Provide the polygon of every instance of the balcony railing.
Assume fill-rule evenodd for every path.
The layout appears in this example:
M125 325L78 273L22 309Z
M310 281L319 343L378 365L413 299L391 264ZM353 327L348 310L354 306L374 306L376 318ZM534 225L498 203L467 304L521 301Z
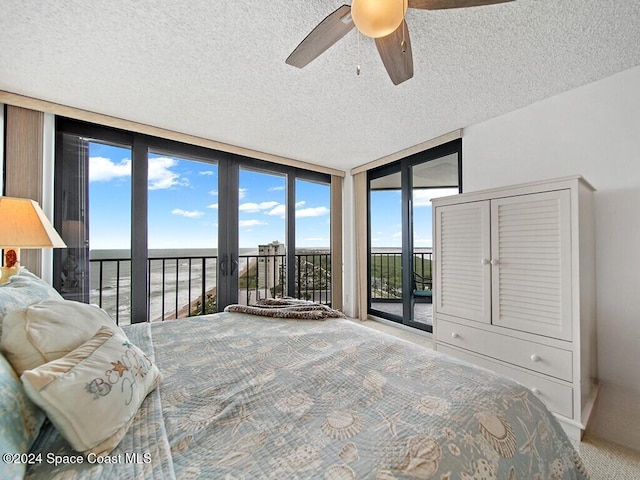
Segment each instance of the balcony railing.
M148 309L150 321L159 321L217 312L218 256L178 257L150 257L147 262L149 284ZM90 301L101 306L121 324L130 324L131 285L130 258L104 258L90 261L91 282ZM238 304L251 305L262 299L287 295L286 279L287 265L286 255L243 255L238 258ZM331 305L331 255L327 253L306 253L295 255L294 297ZM399 302L402 298L402 254L398 252L377 252L371 254L371 301L376 302ZM427 279L432 278L432 253L415 251L413 260L415 272Z
M402 252L382 252L371 253L370 260L370 295L372 301L401 301L402 297ZM431 285L432 273L432 251L424 252L414 251L413 256L413 271L426 280Z
M150 321L160 321L217 312L218 256L179 257L150 257L147 262L148 284L148 309ZM131 284L130 258L105 258L90 260L90 301L101 306L120 324L130 324ZM262 299L287 295L286 276L287 268L286 255L243 255L238 258L237 274L238 278L238 304L251 305ZM306 253L295 255L294 297L331 305L331 255L327 253Z

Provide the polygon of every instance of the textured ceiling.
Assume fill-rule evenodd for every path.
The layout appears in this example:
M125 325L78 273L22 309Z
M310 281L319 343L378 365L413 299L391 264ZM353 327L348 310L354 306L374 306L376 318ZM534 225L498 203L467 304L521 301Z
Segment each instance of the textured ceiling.
M640 64L640 2L636 0L523 0L492 6L440 11L408 10L407 17L414 57L414 78L396 87L389 80L371 39L360 38L361 76L355 76L359 45L355 30L303 70L284 64L287 56L317 23L343 3L339 0L249 0L245 1L197 0L2 0L0 11L0 89L273 154L346 170L423 142L447 132L491 118Z

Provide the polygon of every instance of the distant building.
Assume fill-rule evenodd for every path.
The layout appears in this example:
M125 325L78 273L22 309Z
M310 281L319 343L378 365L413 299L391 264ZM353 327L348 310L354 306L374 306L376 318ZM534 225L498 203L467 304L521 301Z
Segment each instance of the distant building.
M284 282L281 276L284 275L283 268L285 263L286 245L276 240L266 245L259 245L258 270L258 289L268 290Z

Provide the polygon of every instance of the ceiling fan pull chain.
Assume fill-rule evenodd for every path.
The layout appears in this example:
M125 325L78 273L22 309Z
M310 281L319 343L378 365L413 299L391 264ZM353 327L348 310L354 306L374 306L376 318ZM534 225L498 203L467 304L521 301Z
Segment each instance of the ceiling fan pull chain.
M359 30L356 29L357 37L357 60L356 71L356 75L359 76L361 72L360 61L360 34Z

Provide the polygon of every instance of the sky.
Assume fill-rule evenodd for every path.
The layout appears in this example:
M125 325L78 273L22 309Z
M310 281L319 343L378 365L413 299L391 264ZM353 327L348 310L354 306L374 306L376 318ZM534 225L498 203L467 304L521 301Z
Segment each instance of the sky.
M193 160L151 153L149 157L148 190L148 246L153 249L217 248L219 226L218 165ZM91 142L89 169L89 212L91 249L126 249L130 248L131 200L131 155L129 149ZM241 169L239 179L239 248L254 248L276 240L286 244L285 216L286 206L286 177L279 175ZM330 244L330 186L297 179L296 184L296 247L301 248L328 248ZM401 247L402 235L400 191L373 191L371 195L371 236L373 248ZM431 198L457 193L457 189L415 190L413 194L414 244L416 248L432 247L432 231Z
M148 243L150 249L173 248L217 248L219 226L218 217L218 165L193 160L150 153L148 180ZM91 249L126 249L130 247L131 201L131 154L129 149L91 142L89 154L89 212ZM241 248L253 248L276 240L285 244L286 177L241 169L239 180L239 243ZM296 218L296 244L297 248L330 247L330 186L297 179L295 204Z
M401 192L397 190L379 190L371 192L370 202L371 216L371 246L378 249L387 247L402 248L402 213ZM414 248L421 248L432 247L432 214L431 199L448 195L452 195L458 192L457 188L449 189L413 189L413 238Z

